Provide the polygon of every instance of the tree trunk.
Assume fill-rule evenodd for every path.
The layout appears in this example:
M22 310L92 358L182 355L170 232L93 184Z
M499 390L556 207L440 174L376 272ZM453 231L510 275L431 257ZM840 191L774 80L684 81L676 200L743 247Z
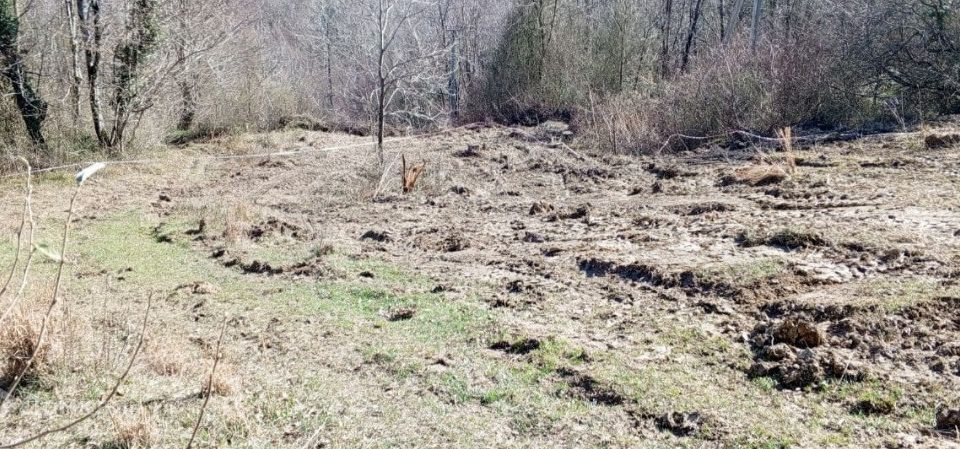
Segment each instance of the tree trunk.
M33 143L41 147L46 146L42 131L42 125L47 115L48 104L35 92L27 77L23 57L20 51L18 38L19 30L19 18L17 14L15 4L8 0L0 0L0 63L4 64L2 75L9 80L13 89L16 104L23 120L29 136Z
M672 16L673 0L664 0L664 15L662 29L661 66L661 78L667 78L670 74L670 41L672 21Z
M689 60L689 58L693 42L696 36L697 28L700 17L703 0L697 0L691 12L690 27L686 39L681 65L681 72L686 72Z
M75 121L79 121L82 112L81 89L83 78L81 66L80 43L77 21L77 15L74 10L75 7L74 0L65 0L64 3L70 42L71 62L71 73L72 79L69 88L70 99L72 104L71 111L74 117Z
M138 96L138 83L142 66L151 53L155 50L159 32L155 22L157 5L156 0L136 0L130 12L127 27L130 37L118 43L114 52L115 63L113 69L114 92L112 101L113 109L113 125L109 137L107 147L118 152L123 152L127 127L132 117L136 112Z
M94 131L101 146L109 146L109 137L106 132L101 104L99 80L99 70L101 55L101 47L103 31L100 22L101 18L99 0L77 0L77 11L81 33L83 38L84 56L86 66L89 100Z
M744 0L735 0L733 7L729 12L728 24L726 30L725 39L723 43L727 44L732 37L736 34L736 29L740 19L740 15L742 11Z
M177 129L181 131L186 131L192 128L196 114L196 101L193 92L193 87L189 81L185 80L181 80L178 84L180 89L181 97L181 109L178 120Z
M182 131L188 131L193 125L196 112L196 102L193 90L193 85L190 78L191 76L190 66L187 60L187 46L190 45L189 38L189 30L186 22L187 18L190 13L188 9L186 0L179 0L178 8L176 46L177 58L177 64L181 66L182 70L178 76L177 84L180 92L181 108L177 124L177 130Z
M763 0L755 0L754 5L752 18L751 35L751 48L754 53L756 53L759 34L760 20L761 17L762 3Z
M33 89L26 77L22 59L18 55L13 58L6 57L4 61L5 68L3 74L10 82L13 88L16 104L24 122L28 134L33 143L41 147L46 146L42 131L42 125L47 115L47 103L40 98Z
M377 78L378 82L377 127L377 148L380 167L383 167L385 162L383 145L384 137L384 133L386 86L387 88L384 70L384 66L387 41L386 41L387 21L384 0L380 0L378 14L378 36L379 40L378 51L378 57Z

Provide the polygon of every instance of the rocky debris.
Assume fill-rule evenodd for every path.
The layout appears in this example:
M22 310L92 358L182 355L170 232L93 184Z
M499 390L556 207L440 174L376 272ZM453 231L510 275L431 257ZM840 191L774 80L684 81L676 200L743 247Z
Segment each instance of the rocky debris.
M786 180L789 176L787 172L783 167L776 165L751 165L737 170L721 179L721 185L727 186L738 184L743 184L755 187L780 183Z

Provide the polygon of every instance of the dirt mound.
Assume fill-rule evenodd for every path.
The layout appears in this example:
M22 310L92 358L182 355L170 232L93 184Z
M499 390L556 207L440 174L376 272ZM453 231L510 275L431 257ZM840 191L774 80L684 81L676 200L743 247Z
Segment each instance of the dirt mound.
M960 142L960 134L929 134L924 139L924 144L927 149L933 150L945 148L953 146Z
M287 222L277 218L270 218L251 227L247 232L248 237L252 240L257 242L266 240L274 236L282 236L301 241L309 240L312 237L301 226Z
M736 241L742 246L747 247L764 246L770 246L780 248L786 250L792 250L827 247L832 244L817 232L811 231L792 229L781 229L770 232L761 231L757 232L742 232L736 237Z
M957 299L942 298L892 311L879 305L856 306L818 306L793 302L771 304L763 310L769 319L757 326L752 334L751 343L756 356L756 363L749 369L752 376L769 376L779 380L782 386L792 388L816 384L828 378L841 378L849 380L860 380L870 377L898 377L901 367L912 366L916 376L916 367L926 367L926 377L948 376L960 376L960 357L953 355L952 344L960 339L960 312ZM891 361L895 364L877 364L878 358Z
M736 206L730 203L714 202L706 202L697 204L678 206L673 209L677 214L691 216L702 215L713 212L732 212L737 210Z
M383 243L392 241L391 235L385 231L369 230L360 236L360 240L370 240Z
M432 228L421 232L414 240L414 244L419 248L425 251L450 253L463 251L471 247L471 241L465 237L462 233L455 231L442 232L437 228Z
M523 338L512 342L501 340L495 342L489 346L490 349L504 352L510 354L518 354L520 355L527 354L541 348L541 342L539 339L531 338Z
M676 165L649 163L644 167L646 171L654 175L658 180L668 180L680 177L690 177L695 176L699 173L692 171L683 170Z
M781 341L796 347L805 348L812 348L820 346L824 344L826 340L825 333L811 322L796 318L785 320L773 326L771 333L774 341Z
M951 408L948 406L942 406L937 410L936 417L936 429L946 431L957 433L960 433L960 408Z
M529 210L529 215L538 215L547 213L551 213L555 210L553 205L542 201L539 201L532 204Z
M706 423L706 419L700 412L675 412L666 413L656 418L656 425L659 430L669 432L681 437L692 436L698 434Z
M610 386L600 382L593 377L587 374L578 372L567 368L563 368L557 371L559 375L563 378L568 387L563 392L569 397L573 397L591 403L607 406L619 406L626 403L626 398L615 390Z

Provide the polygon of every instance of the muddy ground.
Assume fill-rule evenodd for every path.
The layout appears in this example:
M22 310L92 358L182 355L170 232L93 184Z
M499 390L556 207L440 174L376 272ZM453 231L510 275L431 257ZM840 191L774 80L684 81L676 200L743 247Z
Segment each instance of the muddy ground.
M259 299L303 285L383 285L387 295L425 294L447 307L476 307L484 323L421 343L404 344L388 356L378 355L375 335L395 324L426 319L419 303L401 302L377 308L375 316L342 332L326 325L338 319L335 312L290 316L224 300L213 312L182 311L185 304L172 305L164 332L211 342L220 312L231 314L232 366L239 386L233 400L242 411L258 399L251 391L288 397L294 408L313 399L311 390L330 392L331 413L356 423L349 431L298 421L282 433L261 422L230 442L243 447L482 447L956 447L960 397L960 146L925 146L931 132L950 136L950 122L933 129L802 148L792 157L767 149L703 149L670 156L598 155L548 129L481 126L387 145L389 172L381 179L369 148L327 152L315 150L337 144L364 142L363 138L301 131L231 138L169 151L170 164L111 168L85 188L79 229L125 212L139 218L154 244L177 246L228 275L192 271L172 289L190 297L217 296L235 277L254 284ZM286 387L265 387L254 374L273 371L306 372L323 363L330 376L308 385L294 380ZM426 172L413 193L401 194L398 154L425 164ZM49 180L39 186L37 202L61 209L67 184ZM276 150L303 150L295 156L213 160L208 155L263 153ZM537 374L508 389L498 370L505 365L518 373L530 366ZM117 265L75 268L74 275L116 279ZM18 206L16 183L4 191L4 214L13 217ZM390 266L389 272L349 268L368 261ZM468 392L450 400L449 375ZM423 397L436 397L441 411L427 412ZM5 427L13 435L32 427L21 423ZM154 445L163 446L170 434L158 430ZM146 279L124 291L155 287ZM347 393L336 391L364 378ZM411 369L396 366L414 358Z

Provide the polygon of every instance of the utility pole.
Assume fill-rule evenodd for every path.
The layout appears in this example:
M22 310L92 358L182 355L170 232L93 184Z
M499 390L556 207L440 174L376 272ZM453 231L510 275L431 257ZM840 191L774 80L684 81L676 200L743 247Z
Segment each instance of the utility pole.
M457 29L451 29L450 53L448 91L448 97L450 112L450 120L452 125L456 125L459 121L459 81L458 77L459 61L458 50L457 33Z

